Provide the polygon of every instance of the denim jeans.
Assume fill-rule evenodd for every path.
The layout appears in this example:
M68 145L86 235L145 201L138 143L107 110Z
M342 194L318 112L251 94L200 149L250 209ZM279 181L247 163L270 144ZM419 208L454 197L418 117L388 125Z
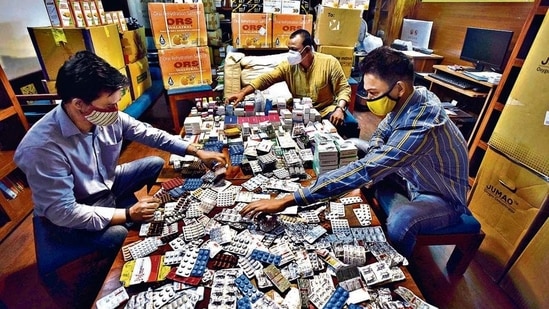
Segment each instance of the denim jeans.
M38 238L37 254L39 261L39 269L42 274L51 272L62 265L90 252L98 251L107 256L114 258L125 240L128 231L125 225L112 225L100 231L92 231L62 227L55 225L45 218L35 218L34 223ZM164 164L164 160L158 157L147 157L117 166L115 173L115 180L111 191L105 191L78 202L90 205L113 205L117 208L123 208L130 207L138 201L134 193L145 186L154 184Z
M421 194L411 201L399 188L384 185L376 188L376 197L389 201L383 208L387 216L386 222L388 238L397 251L406 257L410 257L413 251L416 241L417 234L428 234L439 229L458 223L460 219L460 214L454 210L453 206L440 197L432 194Z

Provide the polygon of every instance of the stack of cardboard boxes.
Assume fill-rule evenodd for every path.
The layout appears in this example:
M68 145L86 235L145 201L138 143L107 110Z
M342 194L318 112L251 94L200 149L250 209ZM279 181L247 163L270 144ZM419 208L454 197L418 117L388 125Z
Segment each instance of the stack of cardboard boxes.
M263 48L286 49L289 35L296 30L301 29L305 29L312 33L312 27L313 19L309 12L309 2L297 0L236 0L232 2L232 34L234 47L239 48Z
M349 4L345 5L331 1L330 3L323 3L319 10L315 26L315 43L319 45L319 52L331 55L338 59L342 67L346 77L350 77L354 58L354 48L358 38L364 5L356 7Z
M145 92L148 88L152 86L152 82L147 55L147 50L145 32L145 28L141 27L134 30L127 30L121 34L121 42L123 51L124 59L126 66L127 75L130 80L130 90L132 101L135 100ZM119 103L119 109L123 109L126 107L122 108Z
M58 70L61 65L78 51L87 50L96 54L129 78L131 82L130 90L124 93L118 105L120 110L124 110L152 84L147 61L144 29L129 31L122 11L105 12L101 0L80 1L58 0L46 0L45 4L52 27L32 27L28 29L32 41L42 67L48 90L52 93L56 93L55 84Z
M167 90L212 83L210 53L207 45L208 41L204 7L203 3L149 3L148 5L151 28L155 45L158 50L159 62L164 86Z
M203 0L203 2L205 9L206 26L207 30L208 44L210 51L211 59L211 63L215 66L219 66L222 62L225 57L226 46L223 42L223 35L220 22L222 15L216 12L216 8L212 0Z

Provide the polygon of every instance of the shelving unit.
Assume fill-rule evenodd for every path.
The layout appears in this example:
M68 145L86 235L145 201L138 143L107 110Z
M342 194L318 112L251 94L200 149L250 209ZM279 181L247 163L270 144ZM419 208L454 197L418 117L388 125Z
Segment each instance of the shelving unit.
M0 93L0 179L4 179L7 176L15 172L17 168L13 160L14 151L16 146L29 127L27 120L20 106L15 94L3 69L0 66L0 78L1 82ZM29 214L32 209L32 204L30 190L26 188L13 199L8 199L2 194L0 194L0 214L2 221L0 228L0 242Z
M433 68L435 72L443 72L464 80L477 86L482 89L477 91L468 89L462 89L427 75L424 78L430 82L429 89L437 94L444 101L451 101L451 99L455 99L459 102L467 101L464 104L467 108L463 110L468 113L472 113L476 115L476 120L472 128L470 136L465 136L469 148L471 147L475 131L479 128L479 124L485 117L486 111L497 85L493 84L489 82L476 80L467 76L462 72L449 69L447 65L434 65Z
M470 174L470 180L474 181L477 172L488 147L488 142L495 127L515 82L534 39L547 12L549 7L549 0L536 0L530 12L520 33L501 78L499 85L496 89L486 109L485 114L479 125L469 148Z

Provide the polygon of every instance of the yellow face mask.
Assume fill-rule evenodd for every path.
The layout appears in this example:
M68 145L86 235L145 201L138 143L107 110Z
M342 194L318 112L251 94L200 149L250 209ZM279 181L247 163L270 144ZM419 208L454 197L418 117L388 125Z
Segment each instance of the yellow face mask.
M366 99L366 103L370 111L375 115L379 117L384 117L393 110L398 100L390 97L389 94L392 90L396 84L396 82L387 92L373 99Z

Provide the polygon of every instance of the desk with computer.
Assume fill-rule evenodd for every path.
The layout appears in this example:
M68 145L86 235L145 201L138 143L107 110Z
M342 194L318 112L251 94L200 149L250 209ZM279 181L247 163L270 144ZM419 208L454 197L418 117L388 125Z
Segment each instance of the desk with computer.
M433 65L433 73L424 75L425 79L430 82L429 89L438 95L442 101L457 101L457 107L472 115L475 119L473 127L466 138L470 147L474 135L501 77L500 71L504 68L507 51L513 35L512 31L468 27L465 36L461 52L460 59L471 62L475 66L469 67L458 65Z

